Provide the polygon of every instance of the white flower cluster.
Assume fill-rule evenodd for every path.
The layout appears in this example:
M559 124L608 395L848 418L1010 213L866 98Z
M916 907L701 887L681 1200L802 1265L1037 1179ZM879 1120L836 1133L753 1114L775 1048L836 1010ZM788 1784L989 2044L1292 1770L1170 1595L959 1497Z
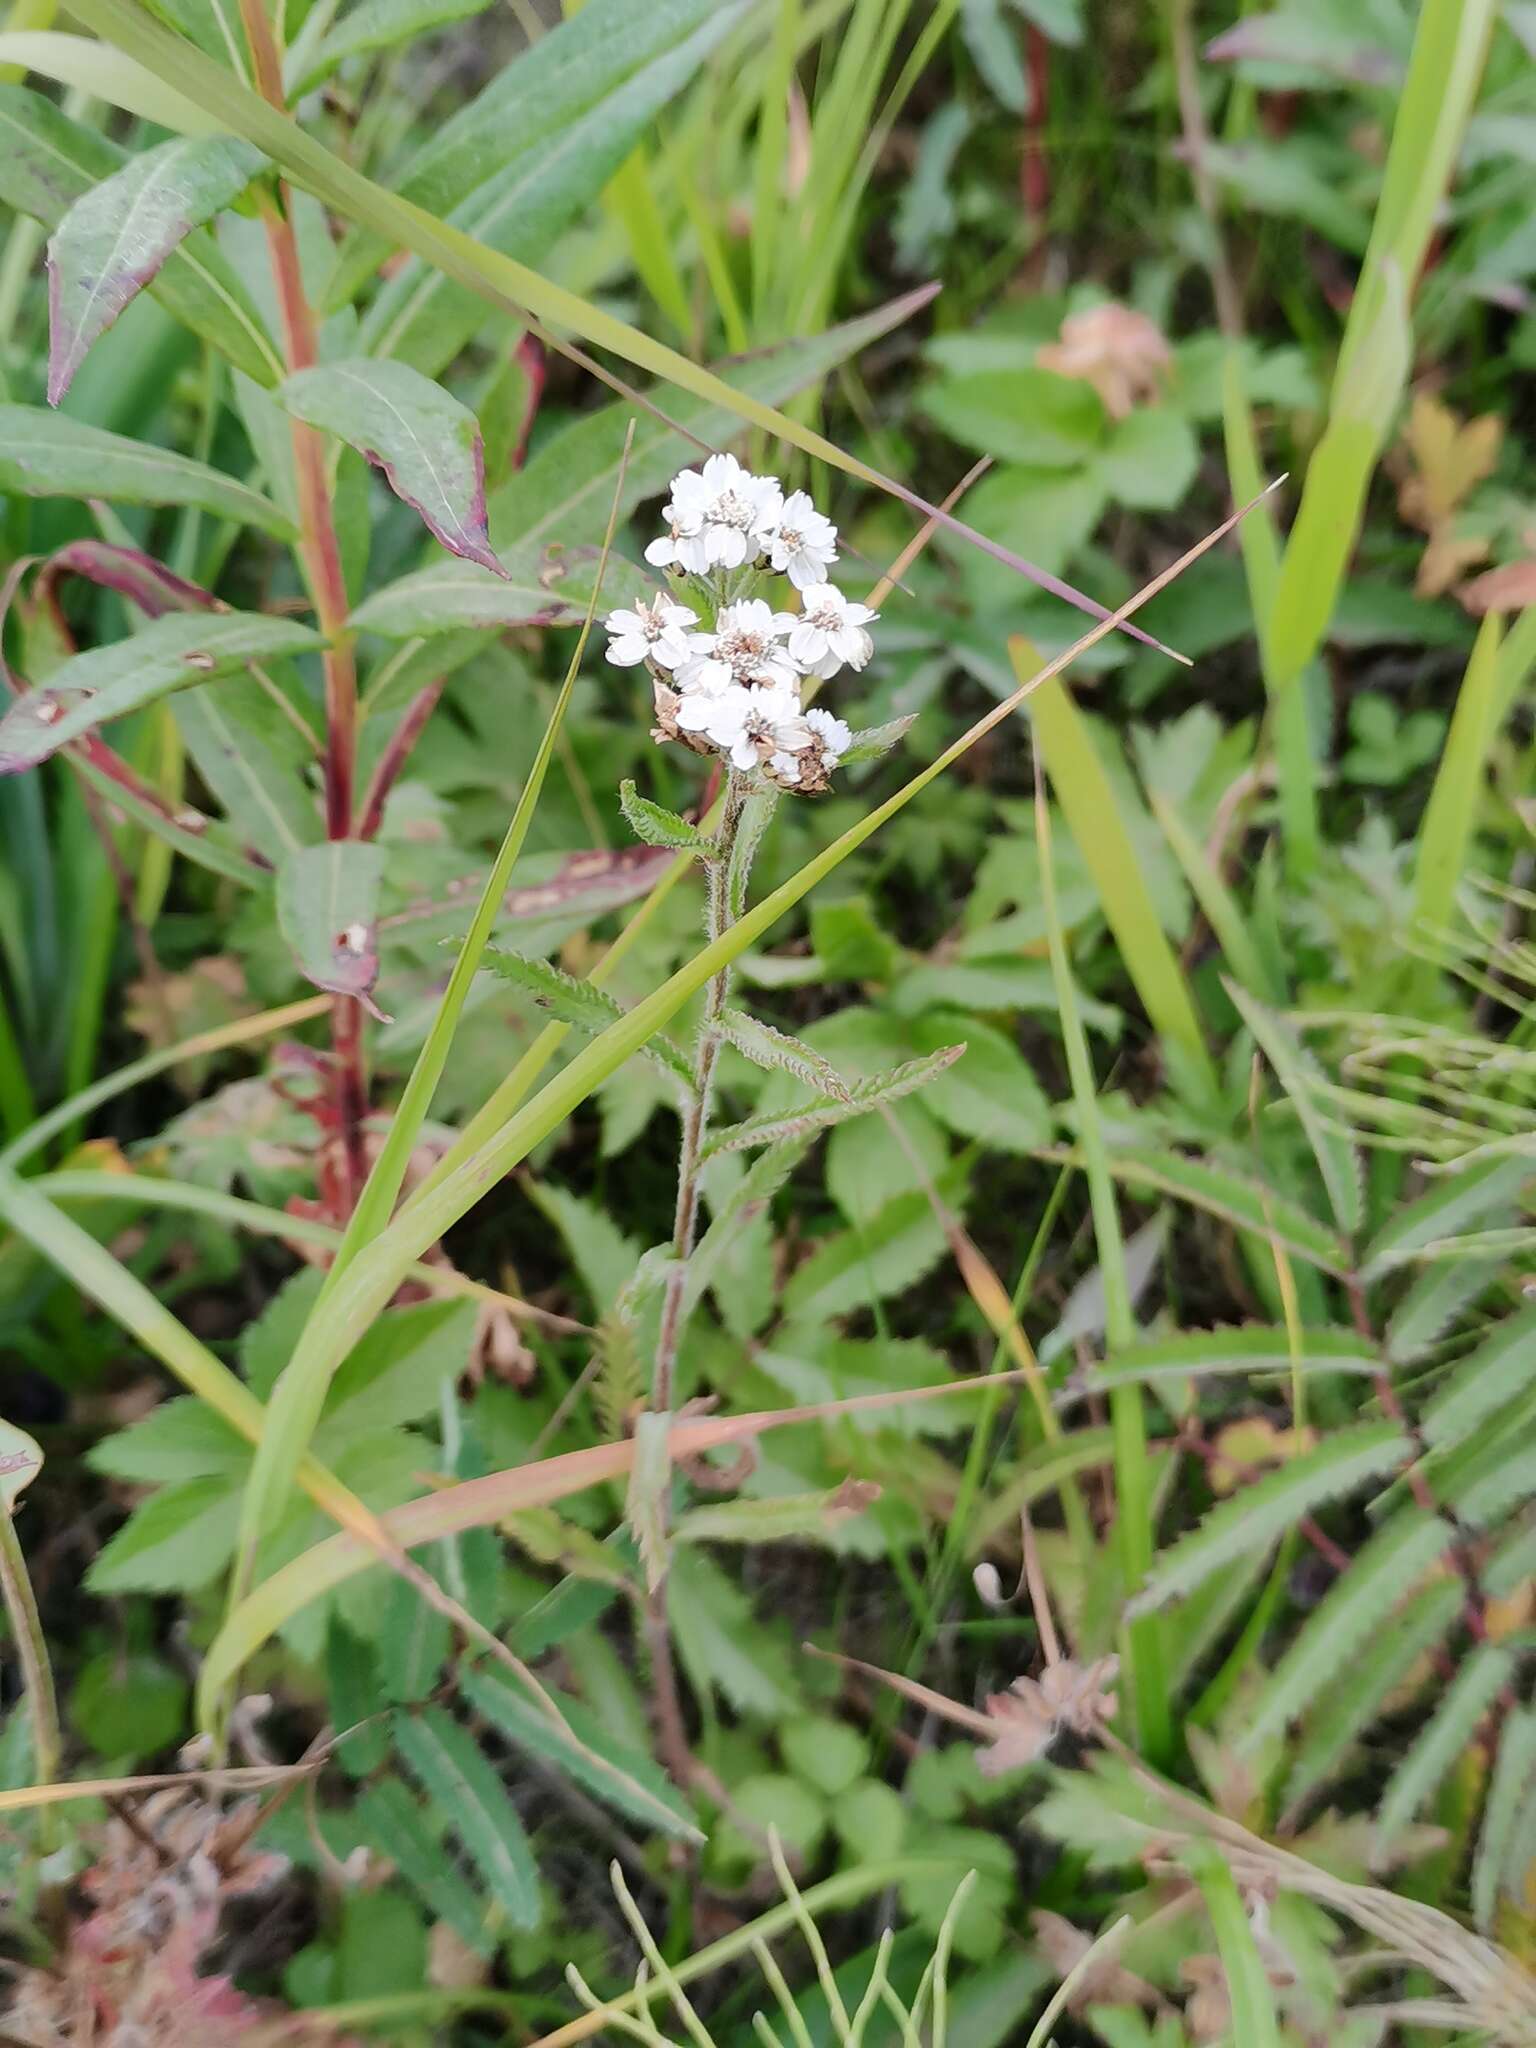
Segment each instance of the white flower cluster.
M607 659L620 667L646 664L653 679L659 738L678 739L698 752L722 754L741 773L757 770L781 787L811 792L823 789L852 739L847 724L823 710L802 708L803 678L829 679L845 666L861 670L874 652L867 627L879 614L847 598L824 577L837 558L837 530L800 490L785 497L776 478L753 475L729 455L713 455L700 470L675 476L663 514L669 530L645 550L648 562L671 570L679 588L694 578L714 620L706 630L697 611L670 594L609 614ZM769 574L786 576L800 599L798 612L780 612L750 590Z

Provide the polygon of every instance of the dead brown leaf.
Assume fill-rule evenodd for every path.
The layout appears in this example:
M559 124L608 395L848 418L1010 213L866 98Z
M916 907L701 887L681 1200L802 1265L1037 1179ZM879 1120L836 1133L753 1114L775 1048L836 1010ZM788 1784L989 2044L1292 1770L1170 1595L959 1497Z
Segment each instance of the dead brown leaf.
M1154 402L1159 397L1172 361L1168 342L1156 324L1144 314L1114 301L1066 317L1057 342L1037 350L1037 366L1092 384L1112 419L1123 419L1139 404Z
M1466 569L1487 557L1491 543L1487 535L1455 534L1455 517L1472 490L1494 472L1503 435L1503 420L1491 413L1465 423L1433 394L1422 392L1415 396L1401 444L1399 510L1402 517L1429 536L1415 579L1415 589L1420 596L1438 596L1451 588Z

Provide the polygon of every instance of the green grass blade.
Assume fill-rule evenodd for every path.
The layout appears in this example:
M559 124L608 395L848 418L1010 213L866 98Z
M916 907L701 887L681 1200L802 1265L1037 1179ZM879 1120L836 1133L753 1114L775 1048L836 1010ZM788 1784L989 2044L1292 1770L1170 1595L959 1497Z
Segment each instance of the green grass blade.
M1134 845L1118 815L1112 788L1086 727L1062 681L1053 676L1044 681L1031 697L1031 718L1050 779L1076 843L1093 878L1101 904L1136 990L1156 1031L1185 1051L1213 1092L1217 1081L1187 981L1159 922ZM1016 639L1009 644L1015 673L1022 682L1039 666L1040 656L1028 642Z
M1283 992L1275 988L1237 900L1194 833L1190 829L1174 804L1156 790L1148 789L1149 804L1236 979L1247 989L1273 1004L1283 1000Z
M1213 1843L1191 1843L1179 1851L1179 1857L1193 1875L1203 1894L1227 1982L1232 2018L1231 2037L1244 2048L1282 2048L1273 1994L1255 1935L1231 1869Z
M1414 879L1416 920L1438 934L1453 921L1456 894L1466 867L1479 805L1484 792L1489 753L1498 729L1500 706L1499 680L1502 620L1492 613L1482 622L1464 675L1443 754L1420 829Z
M1057 900L1050 822L1042 784L1036 787L1036 827L1042 897L1062 1033L1085 1160L1104 1303L1105 1337L1112 1354L1133 1347L1137 1334L1125 1261L1125 1249L1098 1105L1090 1054L1078 1006ZM1145 1581L1155 1550L1155 1505L1141 1386L1121 1383L1109 1391L1116 1489L1115 1539L1120 1559L1124 1595L1129 1598ZM1125 1668L1137 1745L1150 1762L1165 1761L1173 1744L1162 1623L1149 1614L1124 1625Z

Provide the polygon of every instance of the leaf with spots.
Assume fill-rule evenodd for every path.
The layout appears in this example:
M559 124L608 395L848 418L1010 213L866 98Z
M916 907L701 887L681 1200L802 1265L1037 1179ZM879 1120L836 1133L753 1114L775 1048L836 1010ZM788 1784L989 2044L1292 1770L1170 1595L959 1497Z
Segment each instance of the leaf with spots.
M156 620L128 639L72 657L53 671L47 684L24 691L0 719L0 776L37 766L70 742L113 720L176 691L209 682L249 663L318 648L321 637L301 622L245 612L227 612L212 616L178 613Z
M267 161L252 145L227 137L175 139L137 157L74 202L48 241L50 348L47 395L51 405L60 403L88 350L189 235L233 202Z
M300 848L285 859L279 870L276 896L278 923L306 978L327 992L356 997L375 1015L381 1015L370 997L379 973L377 925L384 852L378 845L356 840L335 840Z
M448 550L501 576L506 574L490 546L487 531L483 440L476 416L428 377L402 363L354 358L301 370L289 377L278 392L279 401L292 416L335 435L382 470L392 490L418 512L436 539Z

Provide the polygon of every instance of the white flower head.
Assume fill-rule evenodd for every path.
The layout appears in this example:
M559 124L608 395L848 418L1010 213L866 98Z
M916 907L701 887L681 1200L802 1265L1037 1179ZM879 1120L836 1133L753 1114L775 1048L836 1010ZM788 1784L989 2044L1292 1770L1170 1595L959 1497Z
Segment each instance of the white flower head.
M716 692L688 691L680 699L675 719L680 732L703 735L741 772L753 770L766 758L779 753L794 755L812 746L812 736L801 712L798 690L788 685L772 684L751 688L733 683Z
M821 708L812 708L804 714L806 722L815 735L824 758L829 766L835 766L852 745L852 732L844 721Z
M648 659L660 667L672 671L688 660L690 652L690 630L698 625L697 614L663 594L648 604L640 600L633 609L621 608L610 613L604 623L610 637L605 656L610 663L623 667L635 666Z
M683 470L672 481L671 496L662 513L669 531L646 547L646 559L656 566L677 566L696 574L739 567L761 558L766 535L774 529L782 508L782 492L777 479L749 473L731 454L715 454L707 459L701 471Z
M799 671L782 643L797 623L792 615L774 613L766 601L748 598L721 607L714 631L690 634L690 661L678 671L679 688L717 691L732 683L798 686Z
M785 574L799 591L823 583L827 570L837 562L837 527L818 510L807 492L796 490L784 500L774 527L766 536L766 549L771 566L777 573Z
M849 600L832 584L818 582L802 591L802 611L788 639L789 653L804 671L825 681L845 666L862 670L873 654L873 640L865 628L880 615L862 604Z
M765 765L767 774L781 786L808 794L820 793L828 788L832 773L852 742L852 734L845 722L819 707L802 713L799 723L804 736L795 750L774 754Z

